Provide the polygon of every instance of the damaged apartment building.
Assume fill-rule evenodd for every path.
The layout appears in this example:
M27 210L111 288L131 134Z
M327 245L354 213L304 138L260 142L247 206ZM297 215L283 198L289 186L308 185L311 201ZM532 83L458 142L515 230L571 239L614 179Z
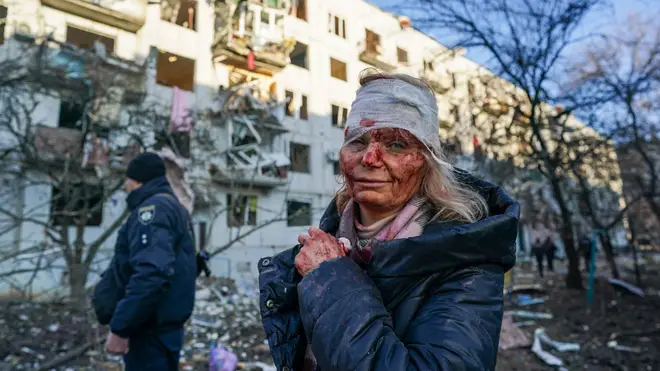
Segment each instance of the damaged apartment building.
M0 84L23 82L40 86L38 107L33 114L37 128L32 142L38 156L55 164L70 163L72 153L88 180L121 175L123 167L143 148L157 151L167 160L168 176L182 202L193 212L197 244L216 254L211 262L215 274L235 277L254 277L258 259L290 247L309 226L316 224L339 185L338 151L343 142L343 128L356 90L360 71L370 67L418 76L428 82L439 95L441 134L463 153L471 154L475 141L468 122L461 122L467 103L468 77L483 69L463 56L464 50L452 51L412 27L405 17L398 18L362 0L148 0L0 0L0 58L22 55L21 68L0 77ZM102 234L123 212L124 196L120 191L95 208L84 237L91 239ZM54 188L29 188L15 200L20 213L39 209L39 217L48 219L59 203L47 201L57 193ZM47 238L39 225L25 222L18 232L0 237L13 243ZM114 237L103 243L104 258L112 253ZM53 284L49 277L38 284Z

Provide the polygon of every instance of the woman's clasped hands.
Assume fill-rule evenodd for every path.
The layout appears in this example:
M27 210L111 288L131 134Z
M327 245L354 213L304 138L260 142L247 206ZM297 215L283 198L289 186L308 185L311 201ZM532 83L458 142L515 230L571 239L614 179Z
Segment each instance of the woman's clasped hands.
M347 256L350 248L346 243L337 239L333 236L317 228L311 228L308 229L308 234L302 234L298 237L298 241L302 248L295 259L295 264L299 273L304 276L316 268L325 261L341 257Z

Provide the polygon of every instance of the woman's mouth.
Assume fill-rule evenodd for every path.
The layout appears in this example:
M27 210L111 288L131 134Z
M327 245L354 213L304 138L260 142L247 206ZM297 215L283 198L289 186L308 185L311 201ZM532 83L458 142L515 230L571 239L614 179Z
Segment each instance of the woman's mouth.
M387 184L389 182L385 181L376 180L358 179L357 179L353 181L355 182L353 183L358 184L362 187L369 188L378 188L383 186Z

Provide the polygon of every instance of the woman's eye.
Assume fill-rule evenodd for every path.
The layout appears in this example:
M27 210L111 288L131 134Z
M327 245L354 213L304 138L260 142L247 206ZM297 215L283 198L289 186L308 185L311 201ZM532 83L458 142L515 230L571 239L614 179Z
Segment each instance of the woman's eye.
M406 148L407 148L406 144L402 142L396 141L390 143L390 148L394 150L402 150Z

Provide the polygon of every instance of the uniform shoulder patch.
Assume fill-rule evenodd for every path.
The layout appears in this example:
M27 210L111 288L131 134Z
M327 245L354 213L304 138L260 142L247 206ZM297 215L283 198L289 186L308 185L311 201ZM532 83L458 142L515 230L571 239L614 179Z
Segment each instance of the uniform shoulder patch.
M141 224L146 225L150 224L154 219L155 215L156 209L155 205L150 205L148 206L140 207L138 210L138 219Z

